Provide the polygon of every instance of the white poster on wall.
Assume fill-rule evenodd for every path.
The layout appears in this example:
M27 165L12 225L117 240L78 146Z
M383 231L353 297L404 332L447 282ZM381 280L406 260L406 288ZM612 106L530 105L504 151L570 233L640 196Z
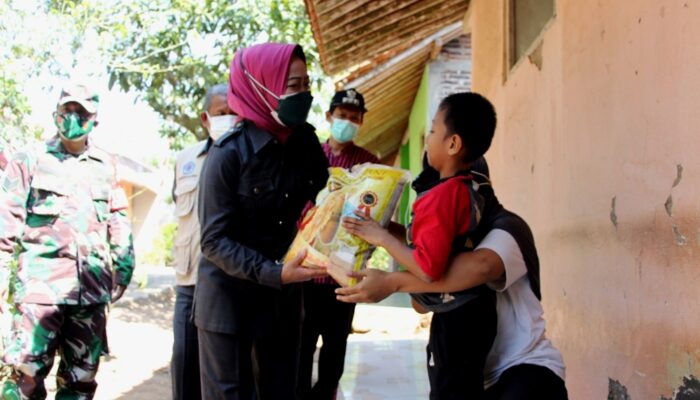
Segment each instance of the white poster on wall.
M471 45L471 35L462 35L452 40L443 46L436 60L432 61L429 65L428 87L429 91L428 121L432 121L441 100L448 95L455 93L469 91L471 90L472 56Z

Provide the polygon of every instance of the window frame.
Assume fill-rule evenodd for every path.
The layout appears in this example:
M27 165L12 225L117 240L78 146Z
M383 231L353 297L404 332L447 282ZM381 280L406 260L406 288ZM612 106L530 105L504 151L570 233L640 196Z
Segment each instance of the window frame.
M553 6L552 14L542 27L540 31L520 57L516 59L515 36L515 2L519 0L505 0L504 15L505 24L504 41L504 71L503 82L505 83L519 66L524 62L523 60L528 59L538 47L542 44L545 34L556 19L557 15L557 0L552 0Z

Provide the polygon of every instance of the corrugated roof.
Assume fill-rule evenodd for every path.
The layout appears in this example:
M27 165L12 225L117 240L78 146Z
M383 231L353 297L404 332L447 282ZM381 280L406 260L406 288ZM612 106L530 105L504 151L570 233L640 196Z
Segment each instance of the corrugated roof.
M468 7L469 0L305 0L324 71L335 78L338 88L356 87L365 97L369 111L365 116L362 132L356 143L384 158L394 153L399 147L405 132L409 115L425 65L437 44L445 43L460 33L462 20Z
M463 18L468 6L468 0L305 0L311 21L314 36L319 48L323 68L330 75L335 76L348 69L363 63L385 60L393 55L398 54L446 26Z
M432 36L413 46L384 64L370 71L351 81L343 82L348 87L355 87L365 96L366 106L369 111L365 116L361 135L357 141L359 145L372 151L382 158L392 154L399 148L408 124L408 119L424 70L425 65L440 48L441 44L447 42L461 33L461 25L457 23L449 26Z

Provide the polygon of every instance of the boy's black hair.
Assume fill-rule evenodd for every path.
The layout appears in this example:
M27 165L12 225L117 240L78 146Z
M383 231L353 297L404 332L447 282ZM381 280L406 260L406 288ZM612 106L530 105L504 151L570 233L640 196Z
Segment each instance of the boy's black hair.
M492 104L484 97L477 93L471 92L464 92L450 95L444 98L439 105L439 110L444 110L444 122L448 131L448 135L453 134L459 135L466 150L464 162L472 162L484 155L491 145L496 126L496 113Z

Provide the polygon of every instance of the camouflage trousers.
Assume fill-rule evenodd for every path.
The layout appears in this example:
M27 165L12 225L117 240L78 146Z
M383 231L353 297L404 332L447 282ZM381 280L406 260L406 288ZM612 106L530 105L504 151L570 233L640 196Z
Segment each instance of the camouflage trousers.
M6 347L3 361L13 369L12 377L5 381L0 394L0 399L44 399L48 395L43 382L52 368L56 351L61 356L57 374L57 388L56 399L92 399L97 386L95 379L101 355L107 351L106 332L107 304L99 304L84 306L60 305L16 304L17 311L13 317L11 332L6 339Z

